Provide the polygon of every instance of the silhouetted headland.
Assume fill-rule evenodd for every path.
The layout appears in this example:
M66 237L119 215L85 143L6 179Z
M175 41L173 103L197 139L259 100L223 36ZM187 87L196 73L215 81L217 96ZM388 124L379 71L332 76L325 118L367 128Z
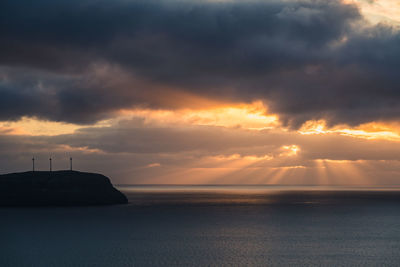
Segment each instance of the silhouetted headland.
M101 205L122 204L127 203L127 198L111 184L110 180L105 176L100 174L74 171L34 171L27 172L15 173L0 175L0 206L63 206L86 205Z

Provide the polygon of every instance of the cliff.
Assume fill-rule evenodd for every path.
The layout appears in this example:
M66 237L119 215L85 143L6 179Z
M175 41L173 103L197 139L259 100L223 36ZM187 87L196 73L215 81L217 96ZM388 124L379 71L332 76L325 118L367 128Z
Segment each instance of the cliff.
M33 172L25 172L0 175L0 206L63 206L86 205L101 205L120 204L127 203L127 198L121 192L114 188L110 181L106 176L99 174L74 171L37 171Z

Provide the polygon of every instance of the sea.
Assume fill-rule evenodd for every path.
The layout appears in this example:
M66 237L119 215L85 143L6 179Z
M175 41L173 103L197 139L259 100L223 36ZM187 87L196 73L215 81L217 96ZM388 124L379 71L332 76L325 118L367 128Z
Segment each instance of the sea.
M392 187L298 186L249 186L227 185L221 186L135 185L120 185L116 187L128 196L128 205L68 207L38 207L0 208L0 266L170 266L400 266L400 188Z

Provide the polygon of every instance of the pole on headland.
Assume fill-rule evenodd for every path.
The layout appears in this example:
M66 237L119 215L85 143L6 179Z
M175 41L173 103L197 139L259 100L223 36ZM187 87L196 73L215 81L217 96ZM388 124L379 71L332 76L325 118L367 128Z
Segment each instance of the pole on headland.
M35 161L34 163L35 160L33 156L32 161L32 170L34 173L35 169Z
M72 157L70 157L70 171L72 171Z
M50 168L50 173L52 170L52 160L53 159L49 158Z

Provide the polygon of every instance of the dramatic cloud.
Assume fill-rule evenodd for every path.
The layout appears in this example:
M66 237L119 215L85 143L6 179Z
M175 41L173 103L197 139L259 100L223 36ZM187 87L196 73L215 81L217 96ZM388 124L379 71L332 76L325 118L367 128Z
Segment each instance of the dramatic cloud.
M211 126L178 126L171 127L152 124L145 124L143 120L135 119L123 120L111 126L82 128L74 133L54 136L0 135L1 157L5 159L0 164L2 172L17 170L23 166L29 170L31 157L35 155L38 169L48 169L48 157L53 157L54 168L67 168L70 155L74 158L74 166L79 169L97 171L110 175L115 183L204 183L208 182L223 183L239 182L241 178L243 183L287 183L308 184L312 183L355 184L366 183L359 177L369 178L369 184L385 184L396 183L400 165L400 143L386 140L372 140L333 133L316 135L308 135L278 130L251 130L240 128L231 128ZM321 180L321 172L326 172L327 181ZM354 170L367 173L362 176Z
M173 1L50 1L3 1L0 5L0 63L3 67L0 74L1 119L14 119L24 115L44 117L52 120L76 122L92 122L105 117L112 111L136 105L173 108L191 105L186 101L174 104L156 97L159 93L173 90L221 101L248 102L259 98L268 103L272 112L278 113L283 121L297 127L306 120L324 118L331 123L344 122L354 124L376 120L392 120L398 118L399 80L396 70L400 67L400 33L388 25L366 26L356 6L336 1ZM93 70L99 66L115 70L110 74L99 77L93 75ZM9 71L15 73L9 78Z
M395 183L400 171L400 86L400 30L396 14L387 8L390 0L369 1L357 0L245 0L212 1L208 0L54 0L20 1L2 0L0 4L0 159L0 172L17 170L26 165L28 170L33 155L38 158L38 168L45 168L50 154L54 159L55 168L64 168L70 155L74 157L77 168L102 172L111 176L118 183L315 183ZM379 10L372 7L385 7Z

